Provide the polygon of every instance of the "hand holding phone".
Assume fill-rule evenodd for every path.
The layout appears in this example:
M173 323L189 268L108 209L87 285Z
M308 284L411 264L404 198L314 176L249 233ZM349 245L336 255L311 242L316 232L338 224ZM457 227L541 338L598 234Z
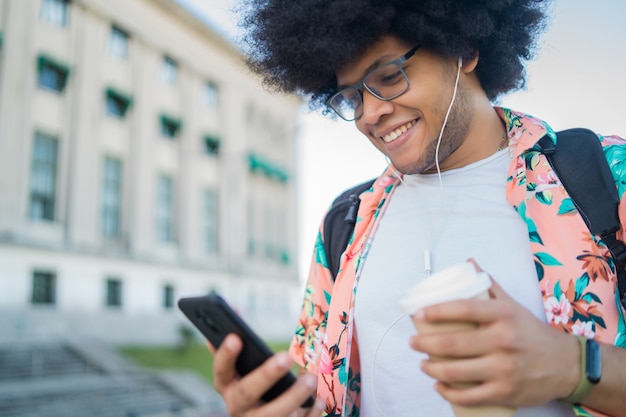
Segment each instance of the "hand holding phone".
M270 349L226 302L223 298L214 293L206 296L183 298L179 300L178 305L181 310L188 318L201 332L213 346L215 350L219 348L227 334L235 333L242 339L243 347L235 365L236 370L240 376L244 376L259 366L274 354ZM263 401L268 402L276 398L292 385L297 379L290 371L262 396ZM311 407L315 401L310 396L302 406Z

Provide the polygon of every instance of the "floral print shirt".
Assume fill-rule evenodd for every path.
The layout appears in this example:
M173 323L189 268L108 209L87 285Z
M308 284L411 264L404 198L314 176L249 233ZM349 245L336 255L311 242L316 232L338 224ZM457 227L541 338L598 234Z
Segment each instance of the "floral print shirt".
M502 108L495 109L506 123L512 156L506 186L507 200L527 224L529 241L534 260L549 325L565 332L589 337L605 343L626 348L626 329L625 314L616 291L616 276L614 262L605 244L597 237L592 235L537 144L546 134L556 143L556 134L545 122L527 115ZM296 362L312 373L318 374L318 396L326 401L326 416L359 417L360 370L357 338L353 321L354 303L362 264L393 190L400 181L389 167L374 183L371 189L362 194L354 233L342 258L339 272L333 282L323 247L323 223L318 234L300 317L290 351ZM623 197L626 186L626 140L615 136L598 136L617 185L621 201L619 211L622 226L617 237L622 238L626 229L626 204ZM578 416L604 416L599 412L575 405L574 410Z

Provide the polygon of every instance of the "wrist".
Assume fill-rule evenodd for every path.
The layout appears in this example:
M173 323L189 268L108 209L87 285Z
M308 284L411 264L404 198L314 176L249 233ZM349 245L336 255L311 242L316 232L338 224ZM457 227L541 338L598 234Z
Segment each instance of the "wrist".
M583 336L575 336L579 346L578 353L579 367L571 367L578 370L577 380L577 384L573 391L566 397L562 398L561 401L570 404L576 404L582 401L599 382L601 377L601 350L599 344L592 339L588 339Z
M573 393L576 389L580 380L581 372L581 352L579 340L570 334L563 333L567 340L567 349L562 351L563 355L562 357L563 363L562 369L564 374L560 383L555 384L558 386L557 399L561 399L566 398Z

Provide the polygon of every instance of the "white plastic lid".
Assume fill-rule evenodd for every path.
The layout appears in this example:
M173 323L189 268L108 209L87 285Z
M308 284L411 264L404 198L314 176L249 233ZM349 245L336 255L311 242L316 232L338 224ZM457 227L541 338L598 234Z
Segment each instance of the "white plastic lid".
M489 289L491 285L491 281L487 273L481 272L477 272L473 264L466 262L445 269L423 280L412 287L409 291L408 295L400 301L400 306L402 311L407 314L412 314L419 309L427 306L460 299L470 299Z

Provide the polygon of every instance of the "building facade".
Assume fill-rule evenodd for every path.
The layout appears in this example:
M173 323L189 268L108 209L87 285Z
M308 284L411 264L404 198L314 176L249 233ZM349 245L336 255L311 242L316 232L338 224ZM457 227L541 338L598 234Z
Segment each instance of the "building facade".
M299 97L268 94L245 66L243 54L232 43L172 0L0 0L0 336L11 337L74 334L94 337L113 343L174 343L186 321L176 307L177 298L219 291L267 339L285 339L293 326L300 297L296 258L296 213L295 142Z

